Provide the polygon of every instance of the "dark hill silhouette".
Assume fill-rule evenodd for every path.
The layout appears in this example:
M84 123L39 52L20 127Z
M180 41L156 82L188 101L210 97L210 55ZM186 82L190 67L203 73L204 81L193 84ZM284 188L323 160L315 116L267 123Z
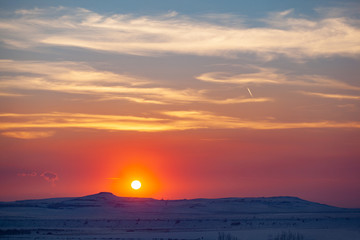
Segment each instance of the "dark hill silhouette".
M109 214L113 216L122 215L122 216L131 215L155 215L159 214L164 215L197 215L195 216L248 214L257 213L309 213L332 212L342 212L353 211L356 209L346 209L308 201L295 197L270 197L248 198L226 198L208 199L204 198L194 199L172 200L158 200L150 198L119 197L109 192L101 192L96 194L81 197L65 198L57 198L30 200L26 200L10 202L0 202L0 210L10 209L21 212L27 211L30 216L39 212L43 209L55 210L59 213L68 215L73 213L79 215L99 214L104 215Z

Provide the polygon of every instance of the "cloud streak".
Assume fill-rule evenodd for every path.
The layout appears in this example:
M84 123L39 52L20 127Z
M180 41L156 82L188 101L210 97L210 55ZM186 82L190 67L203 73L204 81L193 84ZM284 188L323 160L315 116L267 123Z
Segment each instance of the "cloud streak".
M24 139L31 139L46 138L54 135L56 133L53 131L9 131L7 132L2 132L1 134L4 136L13 138Z
M351 19L344 16L333 17L329 16L316 20L297 17L291 17L291 11L274 13L264 20L266 26L260 27L247 27L243 25L225 25L215 24L210 21L201 20L177 14L154 16L136 16L123 14L103 15L84 9L72 9L61 7L56 8L25 10L20 10L10 18L1 18L0 23L0 30L2 34L2 41L10 48L30 48L52 46L77 47L87 49L113 52L122 54L145 55L164 54L168 53L210 56L233 56L239 53L253 53L264 56L283 55L294 58L306 58L325 57L337 55L354 57L360 55L360 29L351 23ZM238 17L229 15L226 19L231 22L242 22Z
M209 72L201 74L195 78L201 81L215 83L220 84L247 85L270 85L268 84L277 85L281 85L309 87L316 87L331 88L342 89L355 90L359 91L360 87L352 85L327 77L319 75L291 75L291 74L282 72L279 70L271 68L265 68L254 66L246 66L248 70L253 71L250 73L244 73L236 74L228 72Z
M118 131L132 131L147 132L174 131L196 129L241 129L245 128L262 130L279 129L314 128L360 128L360 122L338 122L332 121L310 122L294 122L258 121L253 121L227 116L223 116L209 112L201 111L166 111L160 113L161 117L155 118L150 118L131 116L101 115L73 113L50 113L28 114L13 114L15 113L0 114L0 130L6 131L20 129L52 129L77 128Z
M54 172L49 171L45 171L41 173L40 173L33 171L34 172L22 173L18 173L17 176L24 177L40 177L46 181L50 183L54 186L55 186L55 182L59 180L58 174Z
M29 173L18 173L17 176L24 177L36 177L38 175L37 172L31 172Z
M360 100L360 96L349 95L337 94L317 93L319 92L300 92L306 95L314 96L324 98L328 98L342 100Z
M4 73L0 78L0 89L9 90L38 90L62 92L74 94L90 95L101 101L112 100L123 100L146 104L170 104L193 103L228 104L258 102L272 101L272 99L266 98L249 98L245 97L225 98L220 98L214 99L207 96L205 89L194 89L190 88L184 89L178 89L167 87L160 87L156 81L134 76L119 74L107 71L100 71L84 63L66 62L18 61L4 59L0 61L0 71Z
M171 126L166 123L166 119L156 118L149 118L133 116L102 115L98 114L67 113L51 112L53 113L24 114L6 113L0 114L1 121L0 126L0 130L19 129L42 129L47 128L51 129L72 128L80 128L95 129L108 130L131 131L141 131L145 132L152 131L159 131L170 130Z

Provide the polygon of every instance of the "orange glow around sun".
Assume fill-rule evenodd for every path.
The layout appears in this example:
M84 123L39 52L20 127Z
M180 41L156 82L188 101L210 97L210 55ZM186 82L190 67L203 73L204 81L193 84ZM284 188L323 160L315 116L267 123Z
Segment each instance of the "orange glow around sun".
M108 178L110 185L110 191L119 196L130 197L156 197L157 193L159 193L161 187L160 180L162 171L157 166L157 158L151 156L151 154L137 153L139 154L131 154L120 157L122 158L121 164L114 163L114 169L111 178Z

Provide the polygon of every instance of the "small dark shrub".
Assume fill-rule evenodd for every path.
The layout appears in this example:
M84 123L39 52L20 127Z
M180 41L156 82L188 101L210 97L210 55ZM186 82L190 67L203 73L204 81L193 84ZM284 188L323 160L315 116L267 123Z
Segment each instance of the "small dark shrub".
M278 234L274 237L270 237L269 240L304 240L304 236L300 233L293 233L289 231L290 232L283 232Z
M238 240L238 238L234 236L229 233L219 232L218 235L218 240Z

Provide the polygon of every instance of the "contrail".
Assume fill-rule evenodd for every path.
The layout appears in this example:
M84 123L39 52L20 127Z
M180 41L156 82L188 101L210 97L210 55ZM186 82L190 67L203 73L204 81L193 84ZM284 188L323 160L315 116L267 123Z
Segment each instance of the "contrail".
M248 91L251 96L252 98L253 96L253 95L249 88L247 88Z

